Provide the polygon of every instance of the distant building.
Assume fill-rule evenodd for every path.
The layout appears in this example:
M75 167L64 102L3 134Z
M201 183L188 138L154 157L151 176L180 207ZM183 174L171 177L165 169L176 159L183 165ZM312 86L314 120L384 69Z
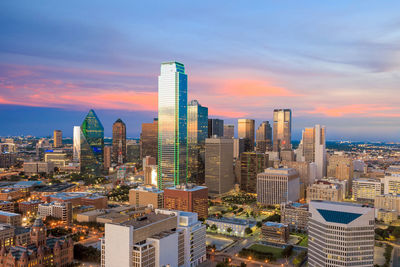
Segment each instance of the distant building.
M158 120L159 119L155 118L152 123L142 123L142 130L140 139L141 141L141 158L143 158L147 156L150 156L157 159L158 141Z
M14 202L6 201L0 201L0 210L2 211L11 212L15 212L15 209Z
M353 198L357 201L367 201L374 202L376 196L382 195L383 191L383 186L380 180L373 179L369 178L357 178L359 179L354 179L352 183L352 188Z
M219 119L208 119L208 138L210 138L214 136L219 137L223 137L224 135L224 121Z
M344 192L345 190L341 184L328 182L329 181L318 181L313 184L314 185L309 185L307 188L307 192L306 194L308 203L313 200L335 201L339 202L343 200Z
M67 153L65 153L62 151L55 151L51 152L46 152L45 155L45 162L52 162L54 167L56 167L60 169L68 165L69 161L67 157Z
M127 140L127 156L126 158L127 162L131 163L135 163L138 164L141 160L140 152L141 150L140 146L141 147L140 143L136 140Z
M117 164L120 165L126 162L126 126L124 122L120 119L117 119L114 123L112 129L113 134L112 145L112 162Z
M264 153L268 151L272 150L272 129L270 124L269 121L263 121L259 126L256 132L256 151L260 153Z
M384 181L384 194L387 194L400 195L400 174L393 174L390 176L385 176Z
M227 192L233 189L235 183L235 179L233 171L233 139L217 138L206 138L205 157L205 183L208 188L209 194L222 194Z
M286 244L288 242L289 238L289 230L288 225L281 223L271 222L267 221L269 222L265 222L262 226L261 231L263 238L264 239L269 242Z
M350 185L352 180L354 176L354 171L353 160L350 158L346 156L338 155L330 155L328 159L327 173L327 177L334 177L340 180L345 180L349 181Z
M273 151L279 152L283 150L291 150L291 131L292 117L292 113L290 109L275 109L273 113Z
M38 215L42 218L46 219L45 218L49 216L60 219L61 220L67 224L70 225L72 224L72 203L70 202L52 202L50 203L43 203L38 205Z
M152 186L139 186L139 187L132 189L129 190L129 203L130 205L139 206L143 206L152 205L153 209L163 208L164 196L163 194L164 192L156 187Z
M295 202L292 202L288 203L282 203L281 206L281 223L288 225L290 231L300 231L305 232L307 231L309 215L308 208L308 204L304 204Z
M108 201L106 196L104 196L93 194L82 192L60 192L62 193L58 193L46 195L42 196L42 201L47 203L54 202L64 203L67 202L71 202L73 206L93 206L98 209L104 209L108 207L107 203Z
M262 173L267 166L268 159L268 155L262 153L254 152L243 152L240 157L240 189L248 193L257 193L257 174Z
M243 138L244 142L244 151L248 152L252 152L254 151L255 139L255 121L251 119L238 119L238 139Z
M41 173L48 174L53 173L54 171L54 164L51 162L24 162L23 166L24 170L24 173L28 175L43 174Z
M382 209L383 210L392 211L392 210L396 211L398 217L399 215L400 217L400 195L385 194L385 195L376 196L375 198L374 205L375 209L378 210Z
M43 203L39 200L33 200L31 201L27 201L19 202L18 205L18 211L23 215L24 215L31 214L29 215L35 214L37 213L39 204Z
M20 226L21 224L21 215L17 213L2 211L0 211L0 223L5 223L9 224L13 226Z
M395 210L388 210L378 209L380 210L376 210L377 215L376 217L378 221L381 221L385 223L386 224L390 224L398 219L398 212Z
M0 151L0 168L5 168L7 169L14 165L15 165L16 161L17 163L16 158L17 158L15 153L1 153Z
M217 228L217 232L223 234L227 235L231 235L241 237L245 237L246 233L245 232L246 228L251 228L252 225L250 224L249 220L240 219L232 217L233 218L225 217L217 218L213 217L209 217L205 222L211 227L215 224ZM229 227L232 231L230 232L228 231Z
M167 188L164 189L164 208L167 209L185 211L190 212L194 212L198 214L199 218L208 218L208 188L203 186L198 186L191 184L187 184L185 185L177 185L173 187Z
M53 137L53 145L55 148L62 147L62 131L60 130L54 130Z
M74 126L73 131L73 161L76 162L80 162L81 142L80 138L81 136L81 131L80 126Z
M112 150L112 146L104 146L104 164L103 162L104 168L105 170L109 170L109 169L111 166L111 158Z
M355 266L373 266L374 264L375 223L374 214L374 209L360 205L345 203L317 201L310 201L310 217L308 231L309 235L308 248L308 263L310 267L330 266L334 267Z
M289 169L283 168L278 169L268 168L264 172L257 174L257 202L268 205L274 205L288 202L290 201L295 202L299 200L300 180L298 172L294 169L288 168Z
M234 138L233 141L233 155L234 159L239 159L241 154L245 151L245 143L244 139L240 138Z
M233 139L234 137L234 125L232 124L224 124L224 131L223 129L224 134L223 136L224 138Z

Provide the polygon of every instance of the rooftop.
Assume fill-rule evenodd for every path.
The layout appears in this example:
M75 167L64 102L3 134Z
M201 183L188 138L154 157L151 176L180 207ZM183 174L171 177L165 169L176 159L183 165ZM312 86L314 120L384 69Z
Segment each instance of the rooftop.
M181 185L177 185L173 187L166 188L166 189L171 190L189 191L196 191L206 189L208 188L204 186L200 186L192 184L183 184Z
M20 216L20 214L9 212L4 211L0 211L0 216Z
M280 228L286 227L288 226L282 223L280 223L268 221L265 223L263 224L269 227L273 227Z
M241 219L235 218L222 217L220 218L209 218L206 220L210 221L226 223L240 225L246 226L250 224L248 220Z
M172 217L171 215L159 214L152 213L145 216L137 218L133 220L127 221L121 224L128 226L132 226L136 229L144 227L153 223L165 220Z

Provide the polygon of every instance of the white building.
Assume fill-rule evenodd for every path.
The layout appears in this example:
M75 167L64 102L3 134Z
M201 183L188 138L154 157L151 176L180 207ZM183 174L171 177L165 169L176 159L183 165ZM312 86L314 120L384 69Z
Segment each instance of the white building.
M300 178L298 173L295 169L291 168L281 168L277 169L271 168L267 168L264 172L257 175L257 201L263 204L270 205L285 203L290 201L295 202L299 201L300 193Z
M57 218L58 218L68 224L72 224L72 203L70 202L52 202L48 203L38 204L38 213L39 217L44 218L51 216Z
M374 229L375 225L374 208L367 207L360 205L347 203L316 201L311 201L309 208L310 215L308 228L309 234L308 257L308 263L310 267L328 267L357 266L372 267L374 263Z
M156 209L155 212L131 221L117 224L111 224L107 223L105 226L105 235L102 241L102 251L101 266L114 267L134 267L179 266L190 267L198 265L206 260L205 226L198 221L196 213Z
M354 179L352 183L352 187L353 197L356 201L374 201L376 196L382 195L383 191L383 186L380 180L373 179L367 178L360 178L358 179Z
M245 236L245 229L251 226L248 220L246 220L235 218L229 218L225 217L219 218L211 218L211 217L206 220L206 222L210 227L216 224L217 230L217 232L222 234L243 237ZM229 227L232 231L229 233L228 231Z
M80 162L81 145L81 141L80 139L81 135L81 131L80 126L74 126L73 131L73 161L76 162Z
M396 195L400 194L400 174L393 174L390 176L385 176L384 181L384 194L391 194Z

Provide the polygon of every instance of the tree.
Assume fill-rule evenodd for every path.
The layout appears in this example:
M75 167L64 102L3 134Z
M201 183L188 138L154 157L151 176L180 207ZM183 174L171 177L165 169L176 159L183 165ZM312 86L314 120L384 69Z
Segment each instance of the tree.
M262 227L262 222L260 221L258 221L256 225L259 229L260 228Z
M392 234L394 237L399 238L400 236L400 227L396 227L393 231Z
M292 253L293 249L293 246L291 245L287 246L286 246L284 250L282 252L282 256L285 257L290 257Z
M248 235L252 234L253 232L250 227L247 227L245 230L245 234Z
M240 267L246 267L248 265L246 263L242 262L241 261Z
M230 228L227 228L228 235L229 234L231 234L232 230L233 232L232 228L228 227Z
M211 227L212 232L213 231L216 231L218 228L216 224L213 224Z

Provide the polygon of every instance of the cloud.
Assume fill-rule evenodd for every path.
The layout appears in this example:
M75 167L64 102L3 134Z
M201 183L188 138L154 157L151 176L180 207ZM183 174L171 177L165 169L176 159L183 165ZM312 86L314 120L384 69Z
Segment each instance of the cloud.
M393 117L397 114L389 114L384 112L389 111L395 109L395 107L385 106L370 105L360 104L355 104L353 105L349 105L333 107L329 107L319 106L314 109L310 111L306 111L306 113L311 114L316 114L323 115L329 117L341 117L345 116L354 117L361 116L384 117Z

